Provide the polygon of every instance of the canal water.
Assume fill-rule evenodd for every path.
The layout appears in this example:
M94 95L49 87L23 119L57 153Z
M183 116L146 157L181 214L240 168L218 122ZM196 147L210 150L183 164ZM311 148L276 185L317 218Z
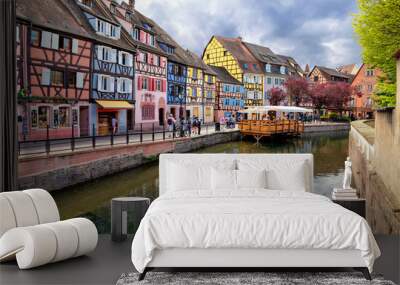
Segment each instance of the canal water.
M99 233L110 233L110 201L113 197L126 196L140 196L155 199L158 195L158 162L154 162L144 166L75 186L54 192L53 195L59 208L62 219L72 218L78 216L87 217L96 224ZM348 153L348 132L315 134L299 138L275 139L264 140L261 145L257 146L251 141L241 141L221 144L199 150L198 153L314 153L314 192L323 195L329 196L333 187L340 186L343 176L344 162Z

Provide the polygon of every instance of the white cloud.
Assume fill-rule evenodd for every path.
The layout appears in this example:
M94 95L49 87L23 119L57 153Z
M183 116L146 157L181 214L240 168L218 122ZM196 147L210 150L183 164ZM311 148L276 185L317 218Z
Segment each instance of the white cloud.
M268 46L275 52L292 56L304 66L306 63L333 66L359 61L359 48L353 38L350 13L354 12L355 6L353 1L343 0L326 0L322 1L298 0L282 0L270 1L248 0L137 0L135 5L139 11L156 21L182 46L190 49L200 54L212 35L218 35L232 37L241 36L247 41Z

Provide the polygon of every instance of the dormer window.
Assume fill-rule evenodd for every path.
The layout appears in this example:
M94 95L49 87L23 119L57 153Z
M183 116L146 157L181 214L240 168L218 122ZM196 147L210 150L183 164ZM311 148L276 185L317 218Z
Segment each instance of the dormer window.
M271 64L266 64L265 67L265 71L267 72L271 72Z
M154 35L149 35L149 39L150 39L149 43L152 47L153 46L155 45L154 36Z
M174 54L175 50L175 48L167 44L160 42L158 43L161 49L165 52L169 54Z
M152 29L152 27L147 23L143 23L143 27L148 30L151 31Z
M281 74L285 74L286 73L286 69L285 66L280 66L280 72Z
M79 3L89 7L92 7L92 0L77 0L78 2Z
M90 18L89 21L95 29L97 33L107 37L118 39L120 38L120 27L112 24L108 22L101 20L97 18Z
M131 21L132 19L132 13L128 11L126 11L125 16L125 20L127 21Z
M248 69L248 65L249 64L245 63L244 62L243 67L246 71Z
M116 14L116 5L113 3L111 3L110 6L110 10L112 14Z

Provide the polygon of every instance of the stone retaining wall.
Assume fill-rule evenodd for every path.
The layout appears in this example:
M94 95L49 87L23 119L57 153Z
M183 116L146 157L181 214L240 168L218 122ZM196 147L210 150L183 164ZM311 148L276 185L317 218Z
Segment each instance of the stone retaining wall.
M240 136L238 131L231 132L216 133L199 137L157 142L145 143L140 145L118 146L103 148L98 148L95 150L77 151L72 153L59 154L55 154L47 156L21 159L19 162L19 189L38 188L43 188L49 191L53 191L104 176L109 175L125 170L140 166L150 161L155 160L160 153L173 152L189 152L201 148L221 143L239 140Z
M305 125L304 133L312 133L329 132L346 131L350 130L350 124L348 123L328 123L330 124L324 123L320 123L322 124L315 124Z

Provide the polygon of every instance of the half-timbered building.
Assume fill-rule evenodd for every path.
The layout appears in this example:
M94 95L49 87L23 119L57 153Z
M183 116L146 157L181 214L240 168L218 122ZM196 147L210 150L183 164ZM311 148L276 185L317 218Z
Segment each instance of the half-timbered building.
M204 118L203 118L205 123L210 123L214 121L215 115L215 106L217 98L216 94L217 86L216 88L217 79L217 75L215 71L207 65L203 63L205 66L204 72L203 89L203 100Z
M286 79L290 76L299 76L303 77L304 73L299 65L292 57L276 54L270 49L270 48L255 44L246 42L243 43L252 54L260 63L263 68L264 72L264 105L269 105L269 91L273 88L279 88L284 89L284 83Z
M217 36L213 36L207 45L203 53L203 59L206 64L223 67L235 78L242 83L243 83L246 89L245 104L247 106L258 106L263 105L263 75L264 73L262 67L259 62L246 47L240 37L236 38L229 38Z
M80 20L76 15L77 10L70 6L70 2L60 0L48 1L30 0L32 1L17 1L17 36L18 46L17 51L18 57L17 61L18 89L18 106L19 138L31 140L87 135L89 127L88 115L89 111L91 55L93 44Z
M90 114L90 131L100 135L108 134L112 131L120 133L124 133L128 130L133 129L134 121L134 105L135 101L134 90L135 66L134 67L135 50L133 45L127 40L128 36L125 30L122 29L120 24L104 6L102 2L98 0L78 0L76 1L90 26L89 29L95 40L92 50L92 76ZM115 119L118 123L113 126Z
M216 122L220 121L221 117L228 118L232 116L236 117L238 111L244 108L244 102L245 90L243 84L235 78L223 67L209 66L216 74L216 97L214 109L214 118Z
M340 82L344 82L351 83L352 80L354 76L350 74L342 73L336 70L336 69L320 66L314 66L314 67L311 71L308 76L311 83L319 83Z
M369 119L373 118L373 101L372 96L379 78L383 75L382 71L367 64L362 64L357 73L356 73L351 85L355 90L350 101L350 105L351 111L354 117L358 119Z
M158 45L155 32L153 28L154 22L140 13L135 9L133 0L129 1L102 0L103 4L112 13L115 18L129 34L131 43L137 47L137 53L135 59L135 70L136 74L135 79L136 99L135 122L137 127L148 128L155 124L155 126L160 126L165 125L167 108L167 59L166 54Z

